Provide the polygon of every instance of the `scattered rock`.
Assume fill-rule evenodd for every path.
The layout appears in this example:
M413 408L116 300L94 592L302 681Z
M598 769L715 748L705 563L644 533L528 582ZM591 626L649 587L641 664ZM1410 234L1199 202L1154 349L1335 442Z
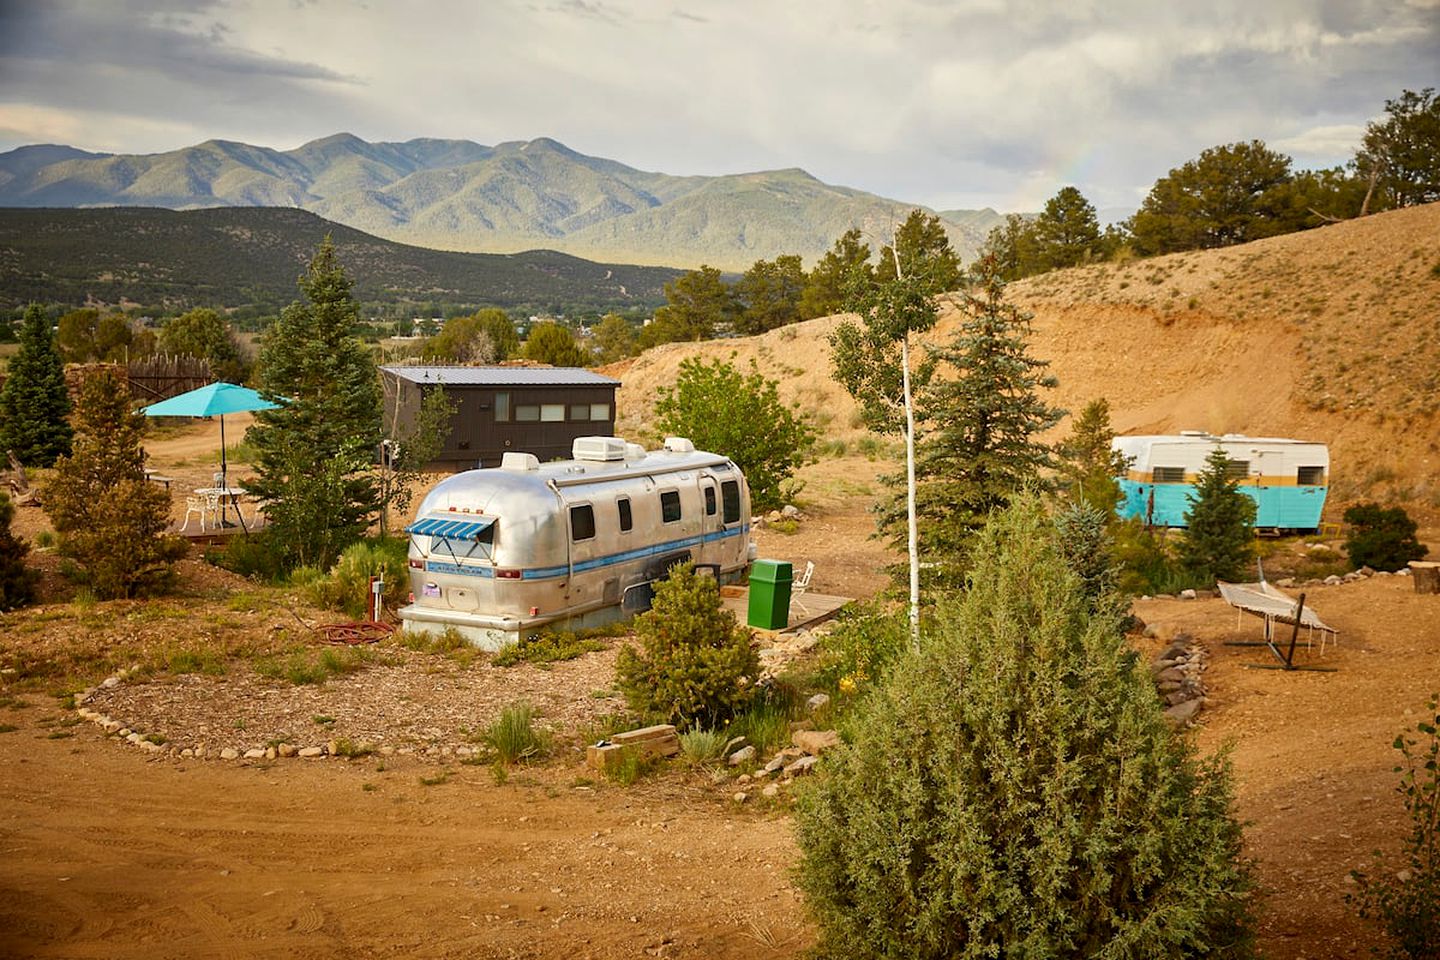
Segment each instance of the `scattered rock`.
M227 748L222 749L220 752L221 759L226 760L237 760L240 756L239 751L233 748Z
M736 736L727 741L722 751L721 756L727 758L747 744L747 738L743 736Z
M807 699L806 704L807 710L812 714L826 707L830 702L830 698L827 694L821 693L817 693Z
M1157 682L1173 681L1178 683L1185 679L1185 674L1179 669L1172 666L1160 671L1156 676Z
M807 754L814 756L818 756L827 750L839 746L841 742L838 732L833 730L821 731L812 731L806 730L795 732L792 737L792 742Z
M1342 578L1337 575L1330 575L1323 580L1323 584L1331 586L1342 584Z
M1191 721L1201 711L1202 700L1198 698L1185 701L1170 707L1164 713L1165 717L1175 726L1183 726Z
M740 774L736 779L736 783L742 785L750 783L753 779L750 774Z
M814 755L810 755L801 758L795 761L784 768L784 773L789 776L799 776L809 772L819 761L818 757Z
M1294 587L1296 584L1296 579L1293 577L1286 577L1277 581L1277 586L1284 588Z
M1375 575L1376 571L1368 565L1364 565L1356 571L1359 574L1364 577L1370 577Z
M781 517L788 519L799 519L802 515L800 510L792 504L787 504L780 511Z
M121 681L118 676L111 676L102 681L101 686L107 688L113 688L119 685Z
M278 749L274 746L269 746L264 751L264 759L269 760L275 760L278 756Z
M728 763L732 766L738 766L745 763L752 762L756 756L756 748L752 745L747 745L729 756Z
M778 784L774 783L770 783L763 788L761 792L764 797L773 798L777 796L780 789Z
M280 757L291 758L296 756L298 752L298 748L291 744L283 743L278 746L278 754Z
M1193 600L1197 598L1197 591L1193 589L1183 589L1179 595L1181 599L1189 600Z
M1169 660L1173 661L1182 659L1188 656L1190 651L1189 647L1186 643L1176 642L1172 642L1157 658L1157 660Z
M263 759L265 755L265 750L261 748L253 748L245 751L242 758L249 760Z
M741 804L745 803L748 798L748 792L740 791L733 794L732 799L734 803Z
M326 748L318 746L312 746L299 749L296 755L301 758L313 758L323 756Z

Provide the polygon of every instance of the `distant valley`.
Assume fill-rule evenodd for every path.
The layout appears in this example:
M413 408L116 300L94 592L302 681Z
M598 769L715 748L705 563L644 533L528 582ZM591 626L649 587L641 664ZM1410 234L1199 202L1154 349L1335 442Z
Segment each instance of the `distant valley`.
M736 271L781 254L800 254L809 266L851 226L870 231L881 239L917 205L824 183L799 168L719 176L677 176L639 170L612 160L587 156L547 138L487 146L464 140L420 139L397 143L371 143L349 134L338 134L285 151L219 139L151 156L98 154L58 145L25 146L0 155L0 206L82 208L121 206L183 210L220 207L295 207L381 238L442 250L497 253L550 249L597 261L693 268L703 263ZM956 250L968 260L1003 216L990 210L939 212Z

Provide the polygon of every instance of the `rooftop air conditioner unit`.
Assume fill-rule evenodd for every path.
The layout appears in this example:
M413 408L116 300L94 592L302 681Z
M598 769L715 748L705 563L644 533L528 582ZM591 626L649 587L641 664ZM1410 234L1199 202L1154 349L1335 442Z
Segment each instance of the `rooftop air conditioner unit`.
M502 455L501 469L521 472L538 471L539 467L539 460L534 454L515 452L507 452Z
M578 437L572 443L572 457L576 460L607 462L624 461L626 452L626 443L622 438L601 436Z
M663 447L665 451L673 453L691 453L695 452L694 444L689 439L680 437L667 437L664 441Z

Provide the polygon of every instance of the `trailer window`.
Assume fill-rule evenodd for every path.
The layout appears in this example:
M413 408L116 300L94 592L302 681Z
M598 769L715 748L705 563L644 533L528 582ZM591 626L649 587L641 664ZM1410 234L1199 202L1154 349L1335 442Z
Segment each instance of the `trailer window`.
M721 483L723 510L723 522L727 524L738 522L741 517L739 486L738 481L728 480Z
M705 515L710 516L715 515L717 506L715 492L713 486L708 486L704 488Z
M1228 460L1226 464L1226 469L1225 474L1227 479L1237 479L1241 480L1249 478L1249 461Z
M676 491L663 491L660 495L663 522L668 523L679 521L682 517L680 494Z
M515 418L516 422L538 422L540 418L540 407L537 405L517 405L515 408Z
M593 422L606 421L610 420L610 405L607 403L589 404L589 420Z
M493 551L495 528L494 523L477 533L475 537L466 539L437 537L430 537L430 555L434 558L447 558L455 560L468 559L490 559Z
M586 504L573 506L570 509L572 540L578 542L595 538L596 532L594 513L592 505Z
M1297 469L1297 484L1302 485L1322 485L1324 482L1324 476L1325 468L1320 466L1302 466Z
M566 408L565 404L542 404L540 410L540 420L543 422L560 422L564 421Z
M622 532L629 532L633 527L633 520L631 508L631 503L629 498L622 498L617 501L617 505L619 518L619 527Z
M497 392L495 396L494 404L495 422L508 422L510 419L510 396L509 392Z
M1183 483L1185 479L1185 467L1154 467L1152 473L1152 483Z

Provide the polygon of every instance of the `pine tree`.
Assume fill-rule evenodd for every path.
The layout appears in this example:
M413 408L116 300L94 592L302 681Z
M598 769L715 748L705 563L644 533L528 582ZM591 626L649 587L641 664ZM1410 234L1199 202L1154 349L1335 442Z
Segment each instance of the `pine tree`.
M33 304L26 310L20 334L20 348L9 364L5 383L0 392L0 455L9 450L26 466L47 467L53 465L58 457L70 451L72 430L67 419L71 406L64 375L64 366L57 349L50 322L41 308Z
M861 231L856 227L846 232L816 264L807 276L798 309L802 320L840 313L845 307L847 286L857 274L865 283L873 279L873 266L869 263L871 252L869 245L863 242Z
M381 504L372 466L381 437L381 394L375 366L368 349L350 333L360 316L350 280L336 258L333 245L327 235L299 282L306 301L289 304L263 338L260 360L261 393L280 404L276 409L261 411L246 437L256 452L257 477L245 484L248 492L267 502L268 536L283 566L310 565L328 569L346 546L360 538Z
M0 491L0 612L16 609L33 602L38 573L26 567L24 561L30 549L29 544L12 533L11 524L14 514L14 507L9 497Z
M1066 186L1047 202L1043 211L1035 222L1036 236L1040 246L1040 254L1047 269L1064 268L1087 262L1100 251L1101 233L1095 208L1074 186Z
M996 259L986 256L976 266L971 285L963 292L961 324L948 345L931 350L932 360L953 375L936 375L918 398L920 428L916 464L920 554L932 582L957 587L966 566L967 544L993 511L1001 509L1027 484L1045 486L1044 472L1055 465L1051 449L1037 438L1060 420L1065 411L1048 405L1040 394L1056 385L1055 378L1044 372L1049 363L1030 356L1027 348L1028 316L1004 301L1004 285ZM898 510L894 505L882 512L882 529L898 539Z
M188 548L182 539L166 534L170 509L169 492L146 480L144 470L146 455L142 445L146 418L133 410L126 381L109 368L103 368L86 378L75 413L76 427L73 453L57 460L54 474L44 491L44 507L59 537L59 553L76 561L88 586L101 598L126 598L165 589L173 579L173 564Z
M883 282L893 281L898 275L896 254L905 274L925 281L927 294L935 295L955 290L962 281L959 257L952 246L944 226L937 215L927 215L918 208L911 211L905 222L896 230L893 245L882 247L875 273L876 279Z
M1229 460L1222 447L1216 446L1207 458L1206 468L1198 476L1190 508L1185 516L1186 532L1179 546L1179 558L1186 571L1197 580L1209 583L1218 580L1234 581L1241 577L1253 553L1253 527L1256 516L1256 501L1239 491L1237 480L1229 476Z
M1166 724L1148 672L1121 635L1118 603L1092 603L1056 545L1056 533L1035 495L1023 495L979 535L967 591L939 606L920 650L900 661L850 726L854 739L823 758L825 772L800 793L796 821L802 857L798 877L821 933L820 955L838 958L1231 958L1248 956L1248 869L1241 859L1241 825L1233 818L1230 773L1224 759L1202 760Z
M1129 459L1113 448L1114 432L1111 425L1109 403L1103 397L1089 402L1074 421L1069 435L1058 447L1062 488L1073 502L1089 504L1104 512L1112 521L1121 498L1121 490L1116 478L1123 476L1128 469Z

